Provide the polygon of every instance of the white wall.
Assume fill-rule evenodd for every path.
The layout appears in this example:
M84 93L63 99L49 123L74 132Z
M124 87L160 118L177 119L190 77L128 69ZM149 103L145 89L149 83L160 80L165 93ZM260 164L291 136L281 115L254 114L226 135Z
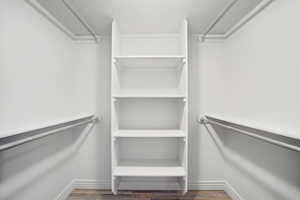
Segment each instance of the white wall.
M0 0L0 7L0 84L0 137L17 129L34 128L46 123L50 124L54 121L71 118L88 113L93 113L94 104L92 94L92 76L88 74L90 65L83 65L86 56L80 51L80 47L26 3L22 0ZM73 179L76 168L73 168L72 161L74 156L79 149L89 128L80 127L72 130L62 132L57 135L12 149L0 153L0 199L7 200L36 199L54 199L63 188Z
M210 91L207 98L211 103L207 108L207 113L227 119L237 119L242 122L273 129L299 137L300 96L299 91L300 58L299 60L300 44L299 36L300 32L299 19L300 2L291 0L284 1L275 0L272 4L240 30L225 41L212 57L213 61L209 61L205 67L208 72L206 82ZM226 137L222 140L225 144L225 157L226 165L224 173L227 180L245 200L261 199L268 200L295 200L300 198L300 177L299 172L300 154L286 149L244 136L237 135L229 131L225 132L221 129L215 129L219 136L226 132ZM217 55L221 51L222 57ZM219 62L216 64L210 62ZM214 48L210 45L210 49Z
M59 120L80 115L84 112L91 112L91 108L87 106L80 100L82 95L81 86L81 75L83 71L83 67L77 64L77 50L73 41L72 41L31 7L24 1L9 1L5 0L1 2L1 21L0 54L1 66L0 70L1 82L1 101L0 99L1 111L0 117L1 123L1 133L13 131L17 128L36 127L36 124L42 124L55 120Z
M80 45L80 51L87 56L83 59L82 58L83 65L92 66L91 71L93 83L93 93L94 109L97 115L102 117L101 123L97 124L91 135L83 146L81 151L77 154L75 162L79 169L74 177L74 178L92 181L93 183L98 182L103 183L105 187L110 186L111 169L110 164L110 123L110 87L110 82L111 44L111 37L104 37L98 46L85 44Z
M189 163L190 169L190 179L191 183L204 182L223 181L224 179L223 169L224 165L224 161L220 153L209 134L197 122L199 116L202 116L208 112L207 108L214 108L215 104L218 100L214 98L212 87L214 83L215 79L219 79L219 67L217 58L221 53L220 48L222 44L215 42L211 43L199 44L197 38L192 37L189 44L190 48L190 90L189 92L190 96L190 131L189 135L190 147Z

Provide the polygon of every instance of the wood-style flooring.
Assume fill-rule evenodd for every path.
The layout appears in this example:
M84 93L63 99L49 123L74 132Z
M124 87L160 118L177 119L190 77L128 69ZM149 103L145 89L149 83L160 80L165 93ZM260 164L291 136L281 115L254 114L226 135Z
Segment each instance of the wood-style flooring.
M67 200L231 200L231 198L223 191L188 191L185 195L181 195L181 193L174 191L120 191L118 195L113 195L110 191L104 190L81 190L75 189L71 194Z

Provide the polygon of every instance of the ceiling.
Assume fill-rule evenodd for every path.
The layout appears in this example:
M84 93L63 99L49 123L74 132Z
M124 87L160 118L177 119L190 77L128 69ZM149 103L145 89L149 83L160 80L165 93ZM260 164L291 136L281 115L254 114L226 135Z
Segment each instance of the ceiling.
M105 35L110 34L112 20L115 19L119 22L122 32L134 34L168 33L177 32L180 23L184 18L188 19L190 26L191 33L203 33L205 29L216 17L232 0L67 0L81 15L95 31L99 35ZM58 19L65 26L76 35L90 35L87 31L64 5L61 0L37 0L41 5ZM234 6L213 29L209 34L223 34L227 31L234 25L244 16L263 0L239 0Z

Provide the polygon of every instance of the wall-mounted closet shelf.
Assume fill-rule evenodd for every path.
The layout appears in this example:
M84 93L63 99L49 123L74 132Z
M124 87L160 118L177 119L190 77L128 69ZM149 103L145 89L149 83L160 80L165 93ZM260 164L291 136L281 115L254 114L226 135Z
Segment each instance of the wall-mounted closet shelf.
M119 138L182 138L186 137L185 133L181 130L119 130L115 132L114 132L113 136Z
M74 16L83 26L93 37L96 43L98 43L98 39L97 34L93 29L87 22L79 13L67 0L62 0L63 3L66 7Z
M112 93L111 97L112 103L111 125L112 169L112 192L116 195L120 181L125 181L133 177L137 178L152 177L151 180L156 177L178 177L173 181L177 181L184 194L187 190L188 156L188 66L187 42L188 44L187 22L184 21L178 33L167 35L128 35L124 36L119 28L118 24L115 20L112 25L112 83ZM125 179L120 179L123 177L129 177Z

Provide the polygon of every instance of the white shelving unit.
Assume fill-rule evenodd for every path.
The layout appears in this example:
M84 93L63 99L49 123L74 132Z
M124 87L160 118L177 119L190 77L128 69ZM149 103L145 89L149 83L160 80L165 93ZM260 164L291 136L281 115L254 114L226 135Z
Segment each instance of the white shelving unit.
M135 35L123 34L115 20L112 25L112 77L111 81L112 91L111 127L112 153L112 192L116 194L123 177L176 177L184 194L187 190L188 160L188 63L187 43L188 43L187 21L184 20L179 31L173 34L167 34Z

